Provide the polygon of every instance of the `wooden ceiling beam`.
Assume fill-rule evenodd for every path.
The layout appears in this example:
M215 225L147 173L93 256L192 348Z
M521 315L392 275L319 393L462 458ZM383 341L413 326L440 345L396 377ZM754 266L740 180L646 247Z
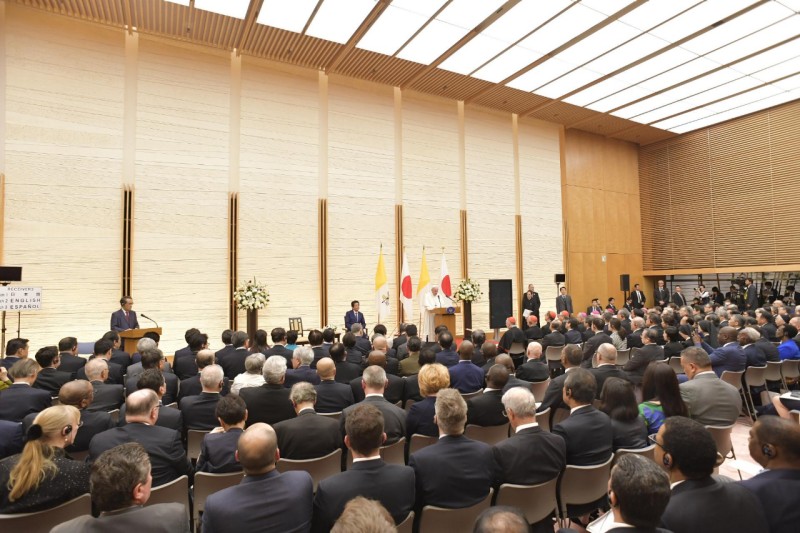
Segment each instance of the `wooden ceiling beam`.
M251 0L239 34L234 42L234 49L237 56L241 54L241 50L247 45L260 13L264 0Z
M354 48L363 36L386 9L390 5L392 0L377 0L377 3L344 45L339 49L328 64L323 68L327 72L333 72Z

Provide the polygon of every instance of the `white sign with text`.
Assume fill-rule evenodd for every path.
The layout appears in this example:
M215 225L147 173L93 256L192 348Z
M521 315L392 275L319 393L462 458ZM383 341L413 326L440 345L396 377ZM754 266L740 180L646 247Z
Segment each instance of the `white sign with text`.
M0 311L21 311L38 310L42 308L42 291L41 287L0 286Z

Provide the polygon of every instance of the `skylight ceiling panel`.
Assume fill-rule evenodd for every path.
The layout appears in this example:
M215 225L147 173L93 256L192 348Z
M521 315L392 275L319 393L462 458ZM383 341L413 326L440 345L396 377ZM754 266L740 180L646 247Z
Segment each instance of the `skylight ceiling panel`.
M607 74L632 63L670 44L663 40L648 34L643 34L632 41L592 61L586 65L586 68Z
M726 64L748 55L754 52L776 44L784 40L800 34L800 16L796 15L787 19L739 40L705 55L709 59L716 62Z
M600 13L581 4L577 3L551 22L547 24L533 34L522 41L520 45L536 51L540 51L544 54L555 49L599 23L608 18Z
M257 23L297 33L302 32L317 3L317 0L292 0L290 3L285 0L265 0L257 18Z
M653 29L648 33L670 42L676 42L733 14L757 2L757 0L707 0L667 22Z
M541 57L545 54L518 45L513 47L477 71L473 73L474 77L495 83L498 83Z
M751 76L764 82L771 82L773 81L794 73L800 72L800 48L798 48L796 57L768 67L753 73Z
M317 12L306 33L311 36L342 44L345 44L375 6L376 0L324 0L321 6Z
M800 73L782 80L773 82L772 85L782 90L787 91L791 91L800 88Z
M516 78L507 84L510 87L529 92L543 85L548 81L556 78L559 76L576 68L575 64L566 62L556 57L542 63L535 68Z
M389 5L357 44L357 47L386 55L394 55L414 34L420 28L431 18L446 0L399 0Z
M584 68L580 68L571 72L567 75L547 85L536 90L535 93L547 97L556 99L567 93L574 88L590 83L604 74Z
M239 19L244 19L246 15L249 4L249 0L227 0L223 2L216 0L195 0L194 7L198 9L215 13Z
M735 64L731 67L737 71L746 74L753 74L775 65L783 63L800 55L800 39L798 39L772 49Z
M574 105L585 106L594 102L604 99L611 94L621 92L631 85L617 77L607 79L606 83L594 85L564 100L565 101Z
M624 105L629 102L651 95L651 91L640 85L635 85L601 100L586 104L585 107L600 112L605 113L620 106ZM570 103L574 103L572 99L585 94L582 92L565 100Z
M789 8L798 13L800 13L800 0L778 0L781 4Z
M445 52L460 39L494 12L503 4L503 0L485 0L477 3L472 0L454 0L407 45L397 53L397 57L424 64L429 64Z
M438 66L439 68L465 75L468 75L479 67L505 50L509 45L508 43L485 35L481 33L467 43L451 56Z
M641 31L647 31L688 9L701 3L704 0L671 0L667 2L649 1L623 16L618 21L629 25Z

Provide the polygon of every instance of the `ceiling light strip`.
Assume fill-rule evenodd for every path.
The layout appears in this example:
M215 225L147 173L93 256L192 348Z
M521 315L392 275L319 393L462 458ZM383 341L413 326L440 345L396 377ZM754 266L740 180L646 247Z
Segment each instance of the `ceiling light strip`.
M405 49L408 44L412 41L423 31L451 4L453 0L447 0L439 9L404 42L395 52L391 57L397 57L397 55Z
M347 56L355 47L358 42L389 6L392 0L378 0L373 8L349 39L345 45L341 46L324 70L328 73L336 69Z

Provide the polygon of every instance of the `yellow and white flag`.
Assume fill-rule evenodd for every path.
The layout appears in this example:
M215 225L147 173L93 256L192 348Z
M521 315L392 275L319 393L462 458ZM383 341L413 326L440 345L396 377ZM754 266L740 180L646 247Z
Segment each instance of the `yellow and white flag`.
M387 276L382 251L382 245L381 245L375 279L376 302L377 314L377 323L383 323L389 317L390 307L390 299Z

